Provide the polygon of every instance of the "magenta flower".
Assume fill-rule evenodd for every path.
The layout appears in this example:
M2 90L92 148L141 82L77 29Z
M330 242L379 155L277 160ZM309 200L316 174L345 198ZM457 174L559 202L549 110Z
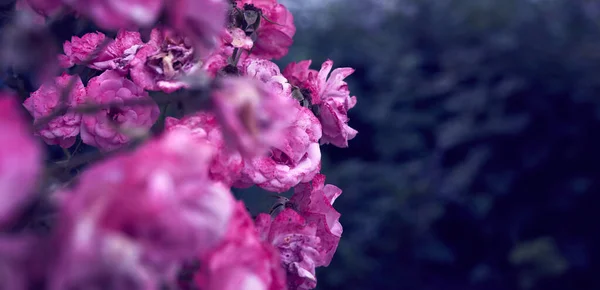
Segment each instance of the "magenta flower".
M104 262L99 266L116 268L108 271L118 271L121 266L126 273L140 273L138 264L165 278L171 278L179 263L195 253L201 256L206 255L222 242L227 234L227 227L234 213L235 200L228 188L209 179L208 170L213 154L211 146L199 143L185 130L174 129L158 139L151 141L130 154L116 157L96 164L82 174L72 192L61 196L58 238L67 248L63 258L74 267L98 267L99 264L77 263L80 253L91 253L93 261L98 254Z
M114 71L109 70L96 77L92 78L88 83L87 90L87 101L97 104L115 104L94 114L84 115L82 119L81 134L82 141L86 144L93 146L106 151L117 149L128 143L131 139L130 135L124 132L130 130L146 130L151 128L153 124L157 121L160 111L157 104L149 97L148 93L129 80ZM137 101L139 104L127 104L127 101Z
M218 89L213 92L212 97L216 114L223 128L224 137L245 157L251 157L264 154L272 145L280 142L283 131L291 121L290 111L294 105L292 98L284 98L269 90L267 86L257 81L243 78L223 78Z
M12 236L2 235L0 238L0 289L21 290L31 289L30 282L34 276L38 274L37 264L39 264L39 255L38 250L40 245L39 240L35 237L27 235Z
M53 83L48 83L44 84L27 99L23 104L36 121L49 115L55 110L59 109L62 104L60 104L61 96L65 88L70 81L72 77L76 78L75 84L71 90L65 105L69 108L71 108L83 103L86 92L82 82L79 76L71 76L65 73L62 76L55 78ZM79 135L82 115L76 112L68 112L51 120L37 131L36 135L40 136L48 145L58 145L64 148L69 148L74 144L77 136Z
M196 49L208 48L214 45L225 24L227 9L228 5L227 0L174 0L168 1L166 6L168 19L168 25L176 30L180 34L190 38Z
M259 80L265 84L269 90L276 94L281 98L290 99L292 98L292 86L289 84L287 79L282 75L278 66L274 63L268 60L253 58L246 58L241 64L240 68L242 75Z
M222 37L222 41L227 44L235 48L243 49L248 50L252 49L253 45L252 39L248 36L246 34L242 29L234 27L235 28L230 28L226 29L224 34Z
M268 156L260 156L250 159L245 159L245 163L241 180L234 185L238 187L247 187L255 184L264 189L271 191L280 193L286 191L301 182L309 182L320 171L321 159L320 147L318 141L321 136L321 126L318 120L309 109L300 106L296 104L295 109L287 113L294 118L294 122L285 130L285 134L279 143L272 147Z
M239 9L254 11L260 10L260 13L267 19L260 19L260 24L256 30L257 36L252 53L257 57L267 59L273 58L278 59L286 55L293 41L292 39L297 29L293 23L294 19L290 11L283 5L278 3L277 0L242 0L236 2Z
M206 142L215 148L216 153L210 165L209 174L212 180L220 181L229 186L239 179L243 165L242 156L237 152L226 148L223 135L215 116L211 113L203 112L199 112L195 114L185 117L180 120L170 117L165 118L165 130L169 131L173 129L177 129L181 128L189 130L191 135L197 140L201 142ZM204 148L200 145L199 149Z
M245 208L244 203L240 201L235 208L235 212L228 227L228 232L223 242L215 249L201 259L202 267L195 277L196 285L202 289L215 290L258 289L271 290L278 290L285 289L285 274L280 264L278 252L268 243L261 241L252 220Z
M311 96L303 96L310 101L311 105L318 107L318 116L323 128L323 137L320 142L324 144L330 143L340 148L348 147L348 141L356 137L357 131L348 126L349 119L346 113L357 104L356 96L350 96L347 83L343 80L355 71L351 68L337 68L330 74L333 64L330 59L323 63L320 71L307 69L310 66L311 60L291 64L285 69L283 74L289 79L290 83L301 88L304 93Z
M309 222L317 225L317 235L321 241L319 250L323 263L317 266L328 266L337 248L343 229L339 221L340 215L333 207L333 202L343 192L338 187L329 184L325 185L325 176L321 174L317 174L312 181L312 183L302 183L294 188L294 194L290 200L293 208L303 217Z
M169 93L188 86L182 79L185 76L193 73L200 68L200 64L193 47L188 39L181 37L166 29L153 29L151 35L150 41L140 48L131 62L131 77L134 82L145 89L155 91L160 90Z
M13 95L5 93L0 93L0 226L11 221L24 205L30 201L36 188L37 179L40 173L42 156L42 152L37 143L30 132L25 120L18 110L17 104Z
M317 230L315 225L306 223L306 220L292 209L286 208L271 221L271 216L265 214L261 214L257 217L256 224L258 231L265 239L279 250L282 267L286 270L288 289L312 289L316 287L317 281L315 273L315 268L322 263L318 250L320 243L320 239L316 235Z
M110 43L95 56L87 65L88 67L99 70L118 70L122 72L126 72L130 62L139 48L143 43L139 32L134 32L123 30L119 30L116 39ZM105 40L105 35L99 32L86 34L81 38L73 36L70 42L66 41L63 46L65 54L58 56L62 66L66 68L76 65L80 65L91 56Z
M140 27L148 27L154 24L158 17L163 7L163 0L62 0L66 3L70 5L78 12L90 18L101 28L111 30L117 30L122 28L127 29L136 29Z
M102 289L129 290L137 290L156 289L160 276L144 263L139 245L116 234L103 232L95 227L90 219L73 225L73 228L64 230L61 237L55 241L56 245L53 250L57 251L48 270L47 289L52 290L75 289L88 289L93 286Z

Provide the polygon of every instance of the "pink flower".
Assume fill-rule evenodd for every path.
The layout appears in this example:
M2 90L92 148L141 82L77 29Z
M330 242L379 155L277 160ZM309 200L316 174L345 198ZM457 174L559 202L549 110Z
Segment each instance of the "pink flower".
M258 231L266 240L278 249L280 254L281 263L287 274L287 279L288 289L312 289L316 287L317 280L315 274L315 267L321 264L320 255L318 251L320 240L316 235L316 229L315 225L306 223L306 220L292 209L286 208L272 220L270 216L266 214L260 214L257 218L256 223Z
M248 50L252 49L253 45L253 42L251 38L245 34L245 33L242 29L233 27L235 28L229 28L225 30L223 37L223 41L228 44L235 48L243 49Z
M98 229L92 224L93 220L85 220L73 225L72 229L63 229L61 239L57 239L53 251L57 251L48 270L47 289L52 290L75 289L87 289L91 287L98 287L102 289L129 290L136 290L157 289L159 275L144 263L139 245L116 234L106 233Z
M94 114L84 115L82 119L81 134L82 141L86 144L97 147L102 150L108 151L116 149L128 143L132 138L123 131L130 130L146 130L151 128L158 118L160 111L157 104L149 97L148 93L129 80L114 71L109 70L96 77L92 78L88 83L87 90L87 101L98 104L115 104L109 108L101 110ZM146 102L142 104L127 104L128 101Z
M175 129L183 128L189 130L191 135L198 141L207 143L214 147L216 153L210 165L209 174L212 180L224 182L226 185L230 185L239 178L243 164L241 155L237 152L228 149L223 138L223 135L215 116L213 114L205 112L199 112L195 114L185 117L180 120L170 117L165 118L165 130L169 131Z
M319 72L307 68L310 66L311 61L302 61L297 64L293 63L289 65L284 71L284 75L289 79L292 84L303 89L303 94L307 94L311 96L303 96L314 106L318 106L318 116L323 128L323 137L320 142L324 144L330 143L340 148L348 147L348 140L353 139L358 132L347 125L349 119L347 115L348 110L354 107L357 101L355 96L350 96L347 83L343 80L355 71L351 68L337 68L330 74L333 64L332 60L327 60L322 66Z
M141 266L167 279L172 277L180 262L195 254L202 256L207 254L218 246L227 235L227 227L235 213L235 200L228 188L209 179L208 170L213 151L209 145L197 143L187 130L172 130L156 140L151 141L130 154L116 157L96 164L82 174L72 193L60 196L60 211L58 237L59 244L65 244L67 248L64 259L77 261L77 254L89 252L107 262L98 265L82 263L72 265L83 268L103 266L104 270L139 274L144 270L135 270Z
M224 241L215 249L201 259L202 268L195 278L196 284L203 289L220 290L254 289L275 290L285 289L285 274L281 268L277 251L269 244L261 241L258 236L252 220L245 208L243 202L238 202L234 214L228 227L228 231Z
M291 120L289 113L294 104L291 98L284 98L268 89L265 85L257 81L241 78L222 78L220 87L213 91L212 97L216 114L223 128L224 137L245 157L251 157L264 154L272 145L280 142L281 135Z
M79 76L71 76L65 73L61 76L54 79L54 82L44 84L27 99L25 101L23 105L30 113L36 121L47 116L64 105L68 107L74 107L83 103L86 92L82 82ZM58 145L64 148L70 148L75 142L77 135L79 135L82 115L76 112L68 112L65 114L57 117L48 122L36 132L48 145ZM71 78L75 78L75 84L71 90L65 104L60 104L61 98L63 91L71 80Z
M39 254L36 249L39 249L39 240L32 236L27 235L11 236L3 236L0 236L0 289L21 290L31 289L30 283L28 283L35 274L34 272L36 264L39 263Z
M257 37L252 53L256 57L268 59L274 58L279 59L287 54L289 47L293 42L292 38L297 30L293 22L293 17L289 10L283 5L278 3L277 0L242 0L237 2L237 7L246 11L255 11L260 10L260 13L267 19L260 19L259 25L256 31Z
M13 95L5 93L0 93L0 211L0 225L10 222L21 209L25 205L30 201L36 188L37 179L40 173L42 156L42 153L37 143L31 134L22 115L18 112L18 106Z
M343 229L339 221L340 215L333 207L333 202L343 192L338 187L329 184L325 185L325 176L321 174L317 174L312 181L312 183L302 183L294 188L294 194L290 200L294 209L309 222L317 225L317 236L321 239L321 244L319 250L323 263L317 266L328 266L337 248Z
M125 29L135 29L139 27L149 27L157 20L163 6L163 0L62 0L71 6L80 13L89 17L101 28L110 30Z
M130 72L132 80L137 84L147 90L160 90L169 93L188 86L182 79L185 76L193 73L200 68L200 64L193 47L187 39L174 34L173 32L165 29L153 29L151 35L150 41L140 48L131 62L132 67Z
M285 134L280 142L272 147L268 156L260 156L250 159L245 159L245 163L241 180L234 185L238 187L247 187L255 184L264 189L271 191L280 193L286 191L301 182L308 182L320 171L321 157L320 147L318 141L321 136L321 126L316 118L310 110L296 104L293 110L287 113L294 118L294 122L285 130Z
M274 63L268 60L253 58L246 58L241 64L241 68L242 75L259 80L265 84L269 90L276 94L281 98L290 99L292 98L292 88L287 79L282 75L278 66Z
M175 0L167 2L168 25L173 28L179 33L191 39L197 49L211 47L221 32L225 24L226 14L228 5L226 0Z
M89 62L88 67L99 70L118 70L124 72L127 70L129 63L133 58L137 51L143 43L139 32L134 32L123 30L119 30L115 41L111 41L105 48L98 52L94 58ZM58 56L62 66L66 68L76 65L81 65L92 55L105 40L105 35L99 32L95 33L89 33L80 38L73 36L70 41L66 41L63 46L65 55Z

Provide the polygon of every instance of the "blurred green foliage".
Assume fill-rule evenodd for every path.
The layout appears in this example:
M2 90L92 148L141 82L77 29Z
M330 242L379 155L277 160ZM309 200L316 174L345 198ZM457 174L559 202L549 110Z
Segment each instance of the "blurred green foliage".
M597 246L600 241L594 222L599 219L600 163L600 3L596 1L570 0L398 0L395 9L377 7L376 0L340 1L324 9L295 11L298 29L292 51L280 64L312 57L315 68L328 57L338 66L351 66L358 70L348 79L352 94L358 96L358 104L350 113L350 125L360 131L347 150L326 146L323 169L329 181L345 190L335 204L342 215L344 234L331 267L318 270L319 289L511 289L600 289L600 283L594 276L599 263Z

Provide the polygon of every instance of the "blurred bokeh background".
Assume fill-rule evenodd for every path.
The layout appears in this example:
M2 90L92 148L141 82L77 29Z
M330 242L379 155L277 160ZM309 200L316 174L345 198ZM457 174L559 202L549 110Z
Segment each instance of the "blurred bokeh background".
M294 13L298 29L291 52L280 64L311 58L316 66L329 57L336 67L351 66L357 70L348 80L352 94L358 97L358 105L350 111L350 125L360 132L346 150L326 145L323 169L329 181L345 191L336 202L345 231L331 267L318 269L319 289L454 289L469 290L600 289L598 244L600 239L597 223L600 213L600 2L589 0L375 0L316 1L282 0Z

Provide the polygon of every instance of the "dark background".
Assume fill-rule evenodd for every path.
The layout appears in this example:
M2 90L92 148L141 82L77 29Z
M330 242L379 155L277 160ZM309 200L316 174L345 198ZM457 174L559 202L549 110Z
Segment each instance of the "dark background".
M358 104L350 113L350 125L360 132L346 150L326 145L323 170L329 181L345 191L334 205L341 213L344 233L334 260L328 268L318 269L318 289L488 290L543 289L600 289L598 220L600 212L600 2L577 0L530 1L524 0L402 0L392 1L356 0L338 1L313 8L297 3L292 7L298 29L291 52L280 64L312 57L315 70L327 58L331 58L336 66L353 66L357 71L347 79L352 93L358 97Z
M283 68L288 62L311 58L315 69L329 57L336 67L353 67L357 71L347 79L352 93L358 97L358 105L350 111L350 124L360 132L347 149L324 145L323 173L327 175L327 181L343 189L343 195L335 201L345 230L337 252L329 268L318 268L318 289L487 290L509 290L600 289L597 223L600 218L600 2L579 0L380 0L306 1L317 5L292 0L281 2L291 3L298 30L290 54L278 62ZM258 210L266 211L273 198L255 189L236 193L247 201L254 214ZM76 28L79 36L93 28L80 29L67 21L51 28L63 40L70 38L64 27ZM14 83L12 72L5 71L0 86L32 86ZM61 150L54 148L50 157L62 158Z

